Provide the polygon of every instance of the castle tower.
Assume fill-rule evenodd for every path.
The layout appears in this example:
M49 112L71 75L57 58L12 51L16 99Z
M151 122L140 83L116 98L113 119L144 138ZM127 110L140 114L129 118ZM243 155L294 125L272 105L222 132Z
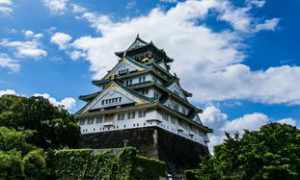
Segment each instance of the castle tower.
M76 114L80 120L80 125L82 137L81 142L82 147L95 148L114 148L126 146L134 146L144 155L166 161L169 173L175 173L182 172L182 170L195 167L200 162L200 157L208 155L207 141L208 143L207 133L213 132L209 128L203 125L198 115L202 110L191 104L188 98L193 95L181 87L179 78L170 72L170 65L173 61L163 50L156 47L152 42L148 43L137 36L134 42L124 51L114 53L120 58L118 63L100 80L96 80L91 83L99 87L99 91L88 95L80 96L80 99L88 103Z

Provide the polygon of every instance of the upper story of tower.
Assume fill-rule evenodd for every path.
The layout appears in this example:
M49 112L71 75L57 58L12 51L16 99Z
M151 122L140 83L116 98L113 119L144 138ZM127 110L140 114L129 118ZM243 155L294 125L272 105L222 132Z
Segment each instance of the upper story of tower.
M154 63L161 66L163 68L167 70L171 69L170 68L169 63L174 62L172 61L174 60L167 56L166 52L162 49L157 48L152 41L150 42L143 41L138 34L134 41L126 50L114 53L121 58L125 56L129 57L140 63L145 64L149 64Z

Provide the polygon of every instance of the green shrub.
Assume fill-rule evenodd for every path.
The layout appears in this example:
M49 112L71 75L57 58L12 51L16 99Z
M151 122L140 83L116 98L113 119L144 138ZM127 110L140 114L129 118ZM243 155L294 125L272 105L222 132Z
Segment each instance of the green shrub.
M81 179L90 179L113 180L154 180L159 178L159 176L164 176L165 170L165 164L159 161L146 158L141 156L137 156L136 149L128 147L129 148L115 149L92 150L90 149L78 149L60 150L55 152L54 155L53 161L55 161L54 172L58 179L74 178Z
M9 179L13 180L16 179L20 179L24 178L24 165L22 159L21 153L16 151L11 151L3 152L5 151L0 151L0 179Z

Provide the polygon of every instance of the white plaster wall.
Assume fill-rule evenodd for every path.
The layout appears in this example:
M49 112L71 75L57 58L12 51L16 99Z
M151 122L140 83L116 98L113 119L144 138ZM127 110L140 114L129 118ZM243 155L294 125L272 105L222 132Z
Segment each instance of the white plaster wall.
M94 124L89 124L85 123L84 125L80 125L82 134L96 133L98 132L113 131L127 129L131 129L145 127L158 127L183 137L201 144L205 145L208 139L206 134L200 131L200 129L195 128L191 128L186 122L173 118L173 121L168 114L169 119L164 119L160 113L155 110L145 112L146 116L142 118L138 117L138 111L136 111L135 119L128 119L125 113L125 120L117 120L117 115L115 114L110 122L95 123L97 118L94 118Z

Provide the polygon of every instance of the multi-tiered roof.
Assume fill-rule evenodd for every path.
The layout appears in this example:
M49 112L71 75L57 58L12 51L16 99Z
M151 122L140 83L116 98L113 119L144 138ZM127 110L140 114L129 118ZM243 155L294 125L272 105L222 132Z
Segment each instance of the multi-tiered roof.
M112 112L117 110L110 106L105 109L105 103L113 103L119 100L116 98L108 101L112 102L102 102L102 107L96 105L97 98L102 94L109 89L119 89L119 92L126 92L126 96L131 96L131 99L135 98L136 100L129 107L129 103L115 107L120 111L120 109L146 107L161 109L201 129L205 132L211 132L211 130L202 124L197 114L203 111L189 102L188 97L192 97L192 93L189 92L181 87L179 78L170 72L170 63L172 63L173 59L167 56L166 52L162 49L157 48L152 42L148 43L137 36L135 40L125 51L117 52L115 53L120 59L116 66L111 70L101 79L92 81L93 84L99 87L99 91L91 94L80 96L79 98L88 103L77 113L81 116L88 116L104 110ZM154 95L145 95L145 91L150 89L154 89ZM176 108L176 104L186 107L186 111L180 111ZM151 75L152 79L148 81L145 77L145 75ZM137 78L138 82L133 84L132 80L133 78ZM168 102L172 101L174 105Z

